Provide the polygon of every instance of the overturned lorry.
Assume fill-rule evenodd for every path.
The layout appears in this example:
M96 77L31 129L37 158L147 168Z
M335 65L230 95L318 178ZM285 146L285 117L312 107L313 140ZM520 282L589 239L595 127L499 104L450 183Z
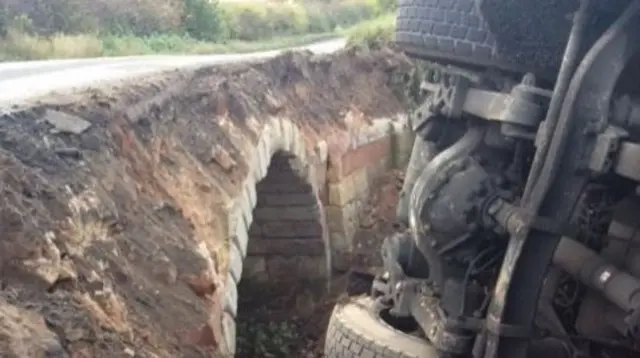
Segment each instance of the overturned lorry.
M640 101L636 100L640 85L638 67L640 56L640 0L399 0L394 42L406 53L425 62L421 86L423 101L410 118L416 137L398 208L398 217L407 224L408 230L387 238L381 250L385 270L373 280L371 294L336 305L330 321L325 346L326 357L463 357L488 358L563 357L640 357L640 186Z

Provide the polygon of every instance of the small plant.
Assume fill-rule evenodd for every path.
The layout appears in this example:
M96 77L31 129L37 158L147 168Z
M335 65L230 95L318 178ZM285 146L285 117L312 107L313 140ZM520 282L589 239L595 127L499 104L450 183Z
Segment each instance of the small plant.
M300 340L298 325L292 321L283 321L279 322L250 319L238 322L237 333L238 331L237 344L238 356L245 357L263 357L267 358L286 357L294 357L295 349Z
M378 49L392 42L395 18L393 14L388 14L376 18L372 20L366 21L358 25L347 31L347 41L349 45L363 46L370 49Z

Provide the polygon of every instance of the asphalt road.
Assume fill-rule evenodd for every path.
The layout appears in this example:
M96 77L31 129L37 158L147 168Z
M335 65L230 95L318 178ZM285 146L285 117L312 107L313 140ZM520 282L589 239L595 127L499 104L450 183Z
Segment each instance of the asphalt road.
M306 49L316 53L327 53L334 52L344 47L345 43L344 39L337 39L316 43L311 45L286 49L242 54L206 55L162 55L82 59L14 62L0 63L0 106L16 105L28 100L44 96L52 92L58 93L103 85L113 81L173 69L262 59L272 57L286 50L297 49Z

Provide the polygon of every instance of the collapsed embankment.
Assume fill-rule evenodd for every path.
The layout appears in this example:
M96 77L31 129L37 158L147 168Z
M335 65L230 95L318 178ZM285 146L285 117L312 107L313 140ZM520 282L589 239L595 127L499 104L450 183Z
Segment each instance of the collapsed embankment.
M173 72L107 88L44 100L28 108L21 108L0 117L0 355L4 357L187 357L228 356L235 346L238 280L295 282L296 276L326 278L329 260L333 267L348 267L353 237L374 179L407 154L405 107L400 80L412 64L403 56L388 50L369 52L350 49L331 56L313 56L308 53L286 54L265 62Z

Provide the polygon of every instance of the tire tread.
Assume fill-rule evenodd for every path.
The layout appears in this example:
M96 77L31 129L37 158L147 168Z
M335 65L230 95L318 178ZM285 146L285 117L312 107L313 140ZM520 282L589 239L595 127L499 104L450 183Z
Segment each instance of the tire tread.
M399 0L396 21L395 42L402 48L414 49L418 48L423 51L433 53L434 57L440 57L440 55L455 56L475 64L485 64L493 60L497 55L497 48L495 39L478 13L473 0Z

